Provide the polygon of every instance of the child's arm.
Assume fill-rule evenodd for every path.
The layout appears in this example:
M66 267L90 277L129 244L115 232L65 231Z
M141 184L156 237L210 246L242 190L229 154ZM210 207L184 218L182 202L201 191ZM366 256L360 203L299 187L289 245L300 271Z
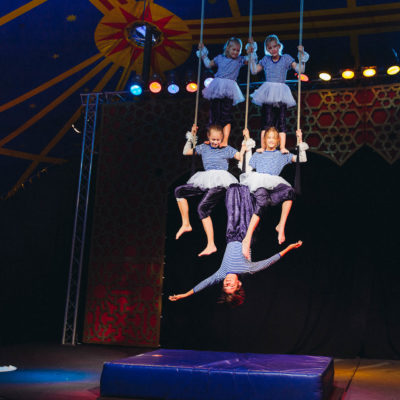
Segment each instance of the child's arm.
M257 43L253 41L253 38L249 38L249 41L245 48L247 52L250 62L250 69L252 74L255 75L264 69L263 68L260 64L257 64L257 60L258 58L256 53L257 49Z
M299 147L299 161L301 162L305 162L307 161L306 150L308 150L309 147L308 144L302 141L302 131L303 130L299 129L297 131L296 129L297 144ZM296 162L297 158L297 157L295 154L292 158L292 162Z
M293 244L292 244L287 247L282 251L269 258L268 259L256 262L251 262L251 273L253 273L258 272L267 268L279 260L287 253L293 249L298 248L302 245L302 241L299 241Z
M208 50L204 45L203 43L199 43L199 47L198 45L199 50L196 53L197 57L200 57L200 54L206 68L211 68L216 66L214 60L210 60L208 57Z
M198 127L194 125L193 124L191 131L186 134L187 141L185 144L183 151L183 155L190 155L190 156L194 154L194 149L196 145L197 141L197 133Z
M170 296L168 297L170 301L176 301L186 297L188 297L194 294L193 288L187 292L183 294L179 294Z
M243 132L244 139L242 142L241 150L234 155L234 158L240 162L242 162L244 153L247 151L247 143L246 143L250 138L249 131L248 129L244 129Z
M304 73L305 71L305 64L309 59L310 57L308 53L304 51L304 47L302 46L298 46L298 59L300 60L299 63L293 62L292 64L292 68L297 72ZM299 65L300 63L300 67L299 69Z

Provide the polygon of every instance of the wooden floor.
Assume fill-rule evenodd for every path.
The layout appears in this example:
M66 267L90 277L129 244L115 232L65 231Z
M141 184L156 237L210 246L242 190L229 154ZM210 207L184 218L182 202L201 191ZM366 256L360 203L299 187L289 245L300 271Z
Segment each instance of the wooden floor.
M0 347L0 365L12 364L18 367L18 371L0 373L0 400L100 400L99 383L103 362L127 357L147 351L147 349L106 346L82 345L71 347L54 344L26 344ZM335 359L335 388L330 400L400 400L400 361L388 360L344 359Z

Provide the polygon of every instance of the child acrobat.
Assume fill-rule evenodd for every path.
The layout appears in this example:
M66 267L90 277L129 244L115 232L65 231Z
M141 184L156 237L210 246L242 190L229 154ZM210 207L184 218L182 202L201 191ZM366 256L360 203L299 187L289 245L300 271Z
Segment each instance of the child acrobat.
M252 74L256 74L264 69L266 81L251 95L253 103L262 107L262 118L264 125L264 130L271 126L275 126L279 133L280 141L280 149L282 153L288 153L286 146L286 112L287 108L294 107L296 103L289 87L285 84L287 72L290 68L302 73L305 71L305 64L309 59L309 54L305 52L303 46L298 46L298 56L301 61L300 67L289 54L282 54L283 46L276 35L270 35L265 39L264 46L265 55L257 65L256 62L257 57L255 53L258 45L251 40L246 47L248 52L253 54L252 60L250 66ZM261 142L264 142L262 135Z
M279 142L279 134L275 127L270 127L265 133L263 146L267 149L263 152L255 152L251 158L249 164L255 171L241 175L240 180L242 184L248 186L255 199L256 205L248 227L246 235L243 240L243 254L246 259L250 259L250 250L252 235L259 222L261 214L267 206L282 203L282 208L280 220L276 228L278 235L278 241L280 245L286 240L285 235L285 226L295 195L295 191L287 181L279 176L285 165L295 162L297 157L289 152L284 154L277 150ZM307 161L306 155L305 151L308 149L308 145L302 141L302 132L299 128L296 132L300 152L298 161L303 162Z
M223 54L217 55L212 61L208 57L208 51L202 42L199 45L199 51L196 53L198 57L202 57L205 67L210 68L217 67L217 71L213 80L202 92L204 97L210 101L210 115L209 124L216 124L223 127L224 135L222 146L227 146L231 129L232 117L232 107L237 104L244 101L245 99L236 81L241 67L247 63L247 57L241 56L242 48L242 43L240 39L232 37L225 44Z
M183 155L193 155L193 152L201 156L205 171L198 172L192 176L186 184L180 186L175 189L175 195L182 220L182 224L176 235L176 239L179 239L184 233L192 231L189 218L189 206L186 198L196 196L203 196L198 206L197 210L207 237L207 247L197 256L202 256L209 255L217 251L214 240L214 233L212 221L210 214L218 202L226 193L226 189L230 184L238 182L236 178L228 172L228 159L234 158L240 162L247 147L243 144L240 152L230 146L220 147L224 137L222 127L215 125L209 125L207 133L209 144L203 144L197 145L193 150L193 142L195 145L197 138L197 127L193 126L192 131L187 134L187 141L183 150Z
M169 301L176 301L194 294L212 285L223 282L220 302L225 302L233 306L241 305L244 301L245 296L239 274L254 274L267 268L276 262L291 250L298 248L302 245L301 241L291 244L282 251L267 259L256 262L252 262L246 259L242 253L242 239L245 233L248 221L252 212L252 204L249 191L247 187L239 185L233 185L228 188L226 195L226 203L228 218L227 235L226 233L227 245L221 266L215 273L199 283L192 289L185 293L169 296Z

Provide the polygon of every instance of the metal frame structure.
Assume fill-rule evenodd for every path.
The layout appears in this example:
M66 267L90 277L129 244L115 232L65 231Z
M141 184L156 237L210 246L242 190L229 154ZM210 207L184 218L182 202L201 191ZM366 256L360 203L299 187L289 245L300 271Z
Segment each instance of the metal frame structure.
M77 340L76 336L79 302L82 268L85 244L85 239L91 178L97 118L99 103L103 101L105 97L103 93L91 93L87 94L81 94L82 105L86 106L84 128L82 142L82 147L80 171L75 213L70 264L63 330L62 345L75 345Z

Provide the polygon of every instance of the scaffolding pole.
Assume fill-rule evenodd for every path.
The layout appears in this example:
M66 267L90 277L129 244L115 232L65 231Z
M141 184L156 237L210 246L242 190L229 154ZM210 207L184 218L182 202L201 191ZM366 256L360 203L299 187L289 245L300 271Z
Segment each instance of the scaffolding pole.
M62 341L62 345L75 345L77 341L77 324L82 268L85 245L85 238L88 210L88 206L93 159L96 125L99 104L104 98L103 93L81 94L82 105L85 105L85 119L82 143L82 148L79 181L77 194L72 243L65 311Z

